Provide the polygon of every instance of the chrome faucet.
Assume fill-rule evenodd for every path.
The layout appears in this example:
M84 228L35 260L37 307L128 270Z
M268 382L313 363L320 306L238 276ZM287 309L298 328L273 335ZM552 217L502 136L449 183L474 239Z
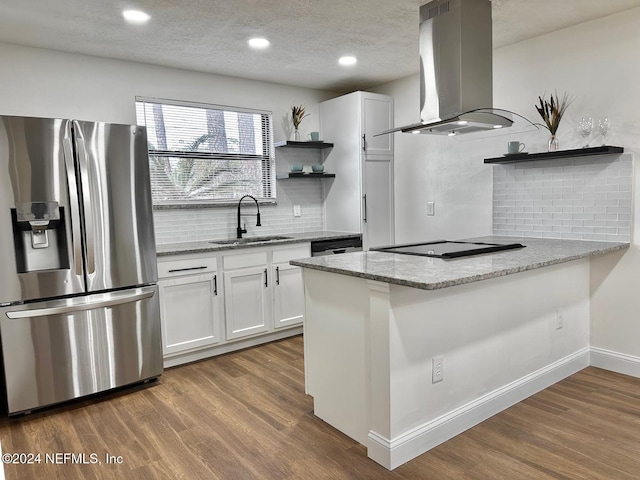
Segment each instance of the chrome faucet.
M257 210L257 221L256 226L261 226L259 206L258 201L253 196L249 195L245 195L238 201L237 214L237 239L241 239L243 233L247 233L246 226L245 224L245 228L241 228L241 204L243 199L247 197L253 199L256 204Z

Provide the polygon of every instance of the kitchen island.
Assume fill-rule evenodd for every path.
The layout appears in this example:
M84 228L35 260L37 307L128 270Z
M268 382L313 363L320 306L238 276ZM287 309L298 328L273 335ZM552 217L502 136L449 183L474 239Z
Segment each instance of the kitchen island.
M522 243L526 248L450 260L377 252L368 252L295 260L290 263L303 268L305 291L305 316L304 327L306 390L314 399L314 414L367 447L369 457L391 470L502 410L589 365L589 313L590 285L590 256L605 254L621 256L629 244L622 243L499 237L483 237L470 240L493 243Z

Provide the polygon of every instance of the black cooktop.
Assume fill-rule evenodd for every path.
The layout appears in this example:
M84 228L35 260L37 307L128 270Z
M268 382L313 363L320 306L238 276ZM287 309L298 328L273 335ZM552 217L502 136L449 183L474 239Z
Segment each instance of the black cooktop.
M445 240L439 240L433 242L399 245L387 247L372 248L371 250L410 255L433 257L447 259L501 251L518 248L525 248L521 243L501 244L478 242L449 241Z

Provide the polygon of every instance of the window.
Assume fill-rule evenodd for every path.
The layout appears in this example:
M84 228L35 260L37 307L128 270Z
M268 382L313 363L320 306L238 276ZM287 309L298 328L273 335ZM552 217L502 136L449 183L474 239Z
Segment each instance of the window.
M275 199L274 156L272 137L272 114L268 112L230 107L136 97L137 123L147 127L152 195L154 204L209 203L233 201L248 193L260 200Z

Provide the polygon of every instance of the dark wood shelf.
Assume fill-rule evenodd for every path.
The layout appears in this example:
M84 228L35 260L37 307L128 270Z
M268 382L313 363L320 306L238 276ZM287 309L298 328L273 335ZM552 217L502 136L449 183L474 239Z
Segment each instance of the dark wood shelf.
M329 143L322 141L282 141L280 142L275 142L275 147L297 148L318 149L322 149L331 148L335 145L333 143Z
M593 147L559 151L551 152L531 153L533 154L524 153L512 154L494 158L489 158L484 160L484 164L500 164L515 163L531 161L537 161L560 158L607 155L620 154L624 152L624 148L615 146L601 146L597 147Z
M277 179L302 178L335 178L335 174L329 173L312 173L300 172L302 173L294 172L287 172L283 173L277 173L276 176Z

